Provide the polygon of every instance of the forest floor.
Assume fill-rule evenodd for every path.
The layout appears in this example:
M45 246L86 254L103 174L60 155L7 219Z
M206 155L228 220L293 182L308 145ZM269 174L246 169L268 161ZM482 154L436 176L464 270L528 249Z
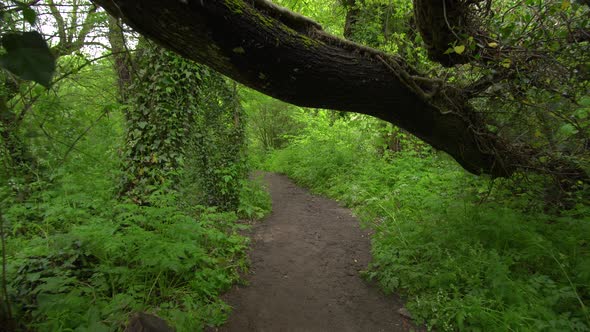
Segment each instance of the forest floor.
M296 185L284 175L266 173L265 177L273 202L273 213L262 222L254 225L250 235L252 239L251 266L247 286L237 286L223 298L234 308L227 324L212 331L402 331L417 330L409 320L398 313L403 304L400 298L383 294L376 286L366 282L359 275L361 270L365 269L371 258L369 231L359 229L359 220L353 217L351 211L342 207L335 201L313 195Z

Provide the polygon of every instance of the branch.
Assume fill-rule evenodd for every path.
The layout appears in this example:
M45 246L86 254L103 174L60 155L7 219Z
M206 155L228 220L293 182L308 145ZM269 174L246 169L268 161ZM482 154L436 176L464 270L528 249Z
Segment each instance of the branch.
M93 0L113 15L122 18L140 33L187 58L204 64L245 85L281 100L300 106L338 110L365 114L379 118L399 126L436 148L447 152L467 170L475 174L486 173L496 176L508 176L518 169L538 167L537 151L528 147L509 143L488 130L482 117L470 107L466 90L425 77L411 67L402 59L365 46L338 38L327 33L316 23L281 7L268 5L267 1L235 0L187 0L171 1L149 0ZM440 7L442 28L448 27L439 0L414 0L427 1ZM452 16L447 6L449 20Z
M139 32L185 57L207 65L239 82L276 98L299 106L332 109L366 114L380 118L405 129L438 149L449 153L466 169L474 173L484 172L498 176L506 176L514 171L514 165L522 163L520 155L515 155L497 135L491 134L468 104L461 91L451 86L440 87L421 75L401 58L329 35L316 24L303 20L284 9L269 6L263 10L243 0L197 0L164 2L157 0L94 0L110 13L122 18Z
M47 0L50 11L56 22L57 27L57 31L60 41L60 45L67 42L67 36L64 18L63 17L60 12L53 0Z

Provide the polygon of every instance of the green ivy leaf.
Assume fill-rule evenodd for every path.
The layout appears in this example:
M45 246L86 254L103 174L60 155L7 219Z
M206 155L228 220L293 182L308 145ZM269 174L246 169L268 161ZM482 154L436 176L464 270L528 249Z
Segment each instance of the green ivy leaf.
M579 132L578 131L573 125L571 125L573 124L567 123L563 125L562 125L559 130L560 134L561 134L566 138L567 138Z
M500 64L502 66L506 68L510 68L512 64L512 60L508 58L504 58Z
M571 3L570 0L563 0L561 6L561 10L564 11L570 8L571 7Z
M12 33L8 33L1 37L1 43L7 52L0 57L0 66L11 72L24 80L32 80L46 87L49 87L55 68L55 58L51 53L46 42L38 32L34 32Z
M577 109L574 113L574 117L575 115L577 118L582 120L587 118L590 112L590 108L579 108L581 109Z

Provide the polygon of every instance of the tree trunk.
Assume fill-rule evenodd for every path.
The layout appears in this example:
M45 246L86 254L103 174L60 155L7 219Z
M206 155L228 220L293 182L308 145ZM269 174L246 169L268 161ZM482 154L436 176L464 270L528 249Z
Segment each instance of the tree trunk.
M123 30L121 26L122 24L119 19L109 16L108 21L109 28L108 39L111 46L111 51L113 55L114 68L117 74L119 95L122 102L127 101L127 90L132 81L131 68L132 64L131 61L131 57L125 44L125 39Z
M345 7L346 11L345 24L343 34L344 37L349 40L353 40L354 34L355 26L358 20L358 17L360 13L360 10L356 3L356 0L341 0L341 4Z
M142 69L140 74L133 78L133 82L128 100L129 105L126 115L126 139L123 156L124 166L124 177L122 181L121 196L129 197L138 204L150 204L150 195L167 184L171 190L177 185L178 175L183 163L187 137L194 122L194 106L197 102L197 90L201 82L196 74L188 77L184 75L189 65L186 61L178 61L178 56L155 45L142 45L135 63Z

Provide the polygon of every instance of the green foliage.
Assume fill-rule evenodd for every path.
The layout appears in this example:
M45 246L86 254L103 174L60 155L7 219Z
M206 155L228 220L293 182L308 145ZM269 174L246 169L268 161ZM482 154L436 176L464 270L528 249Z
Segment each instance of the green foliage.
M214 206L227 211L236 211L239 205L241 188L247 173L244 151L245 142L244 129L246 120L238 99L235 83L228 82L226 78L211 70L202 67L204 83L201 88L201 97L198 104L199 112L195 114L193 130L187 145L187 166L184 170L184 176L181 182L187 197L191 197L192 204L196 203Z
M12 33L8 33L3 35L0 41L6 52L0 58L0 66L1 66L14 74L25 80L32 80L48 88L55 69L55 58L51 53L46 42L38 32L34 32Z
M294 115L295 115L298 109L296 106L288 104L272 98L250 89L242 89L240 93L242 104L248 119L246 131L248 140L248 156L254 167L258 167L265 153L274 149L279 149L284 147L290 142L290 138L298 134L302 126Z
M344 19L345 13L341 5L341 0L328 0L311 2L295 0L278 0L273 2L291 9L296 12L313 19L321 24L325 30L332 34L341 35L344 25Z
M545 214L546 204L543 190L546 180L538 177L528 182L519 177L493 181L467 174L443 154L427 154L422 157L412 152L392 153L380 158L374 147L377 140L363 132L362 120L339 120L331 124L328 117L315 116L301 137L285 149L272 154L267 164L270 169L283 172L316 191L338 199L354 209L364 225L373 229L373 261L366 274L368 278L376 280L386 292L401 292L407 296L409 309L416 318L439 330L496 331L516 330L521 331L586 331L590 329L590 291L589 208L581 200L576 207L557 216Z
M18 314L30 327L40 331L59 331L69 329L93 330L99 326L105 331L118 329L123 326L130 312L144 310L157 311L160 316L179 321L179 331L196 331L207 325L217 324L225 320L229 308L217 299L218 295L238 279L238 271L246 268L245 257L246 239L236 234L235 217L232 213L219 214L206 210L194 217L171 206L140 207L134 204L119 204L104 201L102 213L94 213L83 223L70 225L66 231L14 242L14 247L9 245L10 260L9 273L11 284L12 301ZM153 197L152 201L175 201L169 197ZM67 211L68 206L53 207Z
M146 198L161 185L167 182L175 184L185 157L186 141L191 130L194 116L197 111L198 97L194 92L201 82L200 72L202 72L198 66L158 47L148 45L141 47L137 65L139 69L132 86L127 114L127 133L124 158L125 166L125 177L123 181L122 192L138 203L145 203Z
M125 156L125 177L123 181L123 192L138 203L146 203L146 197L166 183L170 183L172 190L190 191L188 205L201 204L219 207L224 210L234 210L238 209L240 186L247 170L243 167L244 126L243 111L237 99L237 92L224 77L204 67L157 47L148 45L141 50L138 75L131 89L127 119L128 124Z
M554 192L546 189L549 180L525 174L494 182L466 174L448 159L400 129L363 116L306 110L272 100L252 91L242 91L240 104L236 87L219 74L150 45L141 50L127 106L118 105L111 62L90 63L80 53L89 28L104 16L77 10L88 3L73 2L71 14L48 12L62 28L54 51L63 53L58 62L60 76L49 91L16 80L6 71L1 72L0 101L0 221L6 243L1 252L8 256L9 298L16 318L28 329L43 331L105 331L122 329L131 311L150 311L170 320L179 331L193 331L224 322L230 308L218 298L246 267L246 240L238 234L237 218L258 219L270 212L271 201L259 179L246 180L248 167L259 166L267 153L272 154L267 166L286 173L315 190L337 198L353 208L367 227L373 228L373 262L366 274L388 292L404 292L413 315L437 330L589 331L590 263L587 187L568 194L569 211L552 205ZM534 1L498 0L474 13L475 30L459 36L448 53L473 55L473 64L444 69L428 60L414 22L411 0L372 0L348 2L334 0L317 2L287 0L277 1L319 21L328 32L343 35L346 10L358 10L349 39L401 56L410 64L448 83L462 85L491 81L473 104L487 120L489 129L514 143L529 142L536 149L574 158L576 163L587 168L590 121L588 41L576 36L590 27L588 7L564 0ZM46 44L37 32L18 32L36 21L37 13L26 4L12 1L17 6L0 8L4 52L0 64L19 76L48 86L55 66ZM136 204L119 200L116 190L125 192ZM250 166L245 163L246 132Z
M261 219L270 213L272 206L272 201L266 187L263 183L262 177L257 176L247 181L242 185L240 195L240 204L237 213L240 218L250 220Z
M179 331L195 331L224 322L231 308L219 299L219 295L239 279L238 273L247 270L246 249L249 241L237 233L244 228L234 212L220 212L219 208L185 203L201 192L191 192L183 179L193 165L187 162L191 156L185 156L176 166L179 176L170 171L171 176L151 187L144 197L151 204L143 206L119 199L117 185L126 170L120 169L121 158L126 158L124 125L130 121L123 107L112 101L117 91L111 62L103 61L70 73L69 77L54 84L51 93L41 88L29 91L36 101L29 105L17 104L17 112L25 108L30 116L25 117L18 133L23 145L34 153L41 166L27 186L28 194L22 198L16 189L23 181L2 169L0 189L0 221L6 232L6 246L9 298L14 318L22 330L45 331L121 331L132 313L138 311L152 312L166 319ZM220 186L227 191L235 190L242 201L237 209L243 218L256 218L269 212L270 199L260 184L244 180L243 166L230 163L239 159L235 156L223 164L224 154L216 155L224 170L219 177L235 174L236 188L230 180ZM211 112L223 111L219 104L228 105L214 88L204 83L198 95L186 89L182 92L197 96L191 100L200 105L208 98L213 98ZM187 75L201 75L198 83L207 82L214 75L201 67L192 73L193 64L181 64L181 78L163 71L155 74L156 78L186 79ZM236 111L223 108L224 115L209 121L220 127L234 128ZM86 62L76 55L60 58L60 68L76 69ZM188 152L193 152L190 141L194 136L187 131L171 138ZM168 91L151 100L185 100ZM226 92L236 94L222 77L216 76L216 84L223 85ZM150 120L167 120L149 113L144 115ZM191 115L197 128L203 115ZM184 116L180 111L164 113L170 116ZM157 124L178 124L174 118ZM233 143L239 146L240 136L235 134ZM171 68L178 65L170 54ZM132 128L139 128L143 124L131 123ZM4 298L0 313L4 319ZM154 130L145 137L153 137ZM179 147L170 147L171 153Z
M199 100L199 112L195 115L193 128L187 146L188 155L183 182L192 192L189 196L194 196L193 200L201 204L214 206L227 211L236 211L239 207L241 187L247 175L247 168L245 162L245 132L246 118L238 97L235 83L230 83L226 78L215 72L204 68L202 91L204 97Z

